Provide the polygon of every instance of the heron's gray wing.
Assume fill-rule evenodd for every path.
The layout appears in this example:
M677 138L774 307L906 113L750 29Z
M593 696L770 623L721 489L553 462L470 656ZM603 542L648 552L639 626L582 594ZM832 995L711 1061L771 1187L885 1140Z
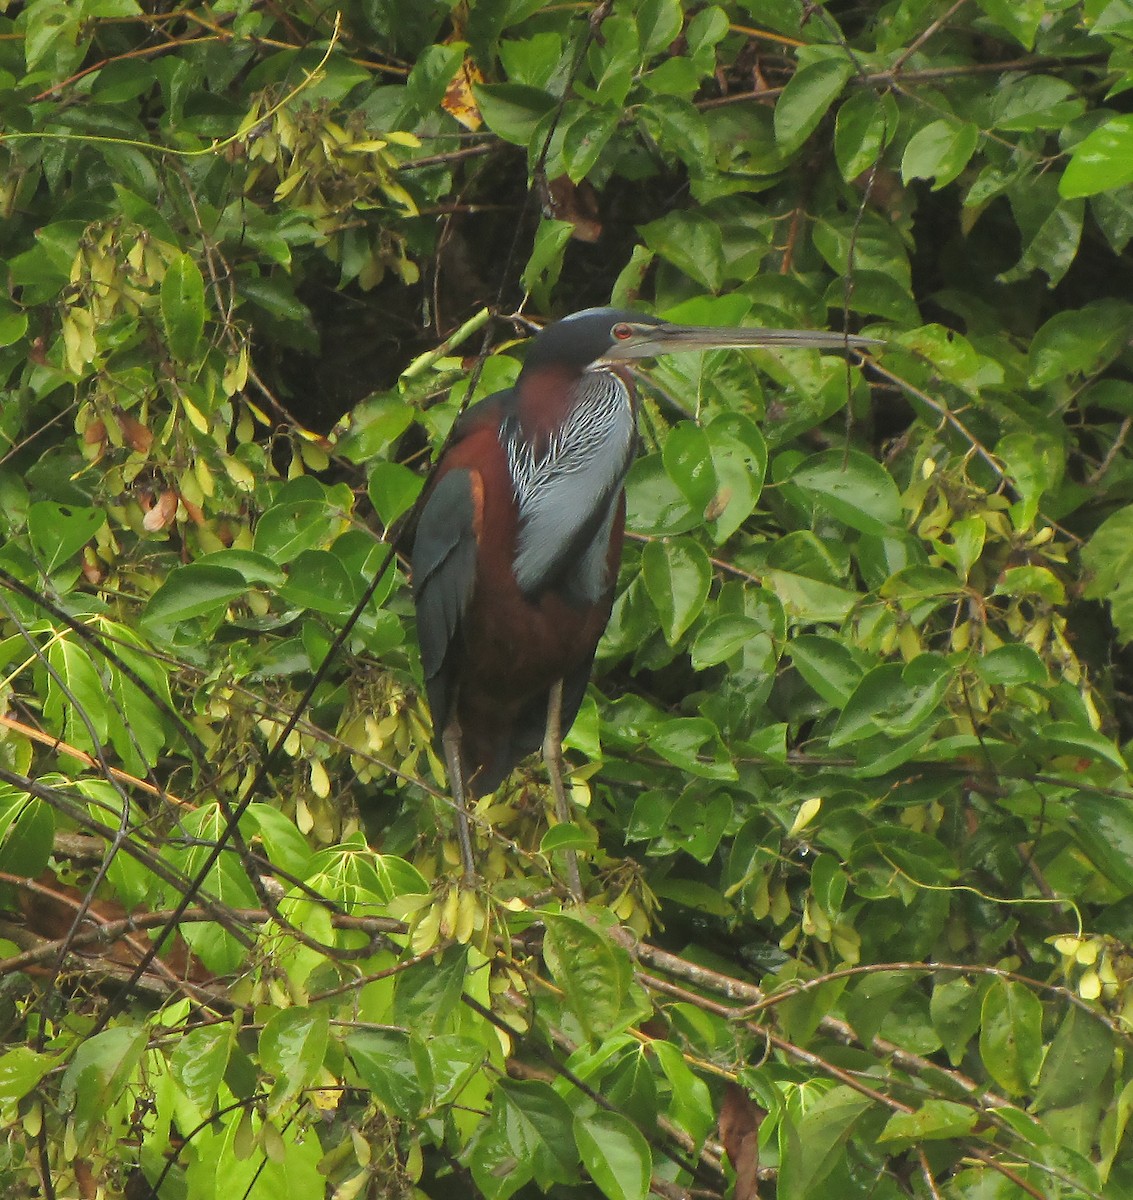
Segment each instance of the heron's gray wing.
M474 529L475 507L472 473L464 469L453 469L438 479L420 514L411 560L413 588L422 665L435 734L439 739L448 723L455 698L446 661L475 584L477 545Z

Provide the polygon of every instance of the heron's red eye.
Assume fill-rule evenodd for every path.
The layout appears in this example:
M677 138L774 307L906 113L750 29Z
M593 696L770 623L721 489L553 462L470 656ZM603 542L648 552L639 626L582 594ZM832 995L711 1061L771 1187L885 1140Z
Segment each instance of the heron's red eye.
M611 331L612 335L615 340L625 340L633 336L633 329L631 325L625 323L621 323L614 326Z

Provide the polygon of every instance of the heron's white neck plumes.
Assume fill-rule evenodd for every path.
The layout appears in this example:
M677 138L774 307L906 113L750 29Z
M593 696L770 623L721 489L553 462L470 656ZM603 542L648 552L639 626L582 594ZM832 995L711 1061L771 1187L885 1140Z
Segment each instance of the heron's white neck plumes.
M577 563L579 597L594 603L605 587L605 558L613 503L621 489L632 457L635 433L632 399L627 385L612 371L597 370L586 373L577 385L577 395L562 424L539 443L527 438L517 420L505 431L504 446L519 512L519 529L514 569L521 590L532 595L548 584L569 560Z

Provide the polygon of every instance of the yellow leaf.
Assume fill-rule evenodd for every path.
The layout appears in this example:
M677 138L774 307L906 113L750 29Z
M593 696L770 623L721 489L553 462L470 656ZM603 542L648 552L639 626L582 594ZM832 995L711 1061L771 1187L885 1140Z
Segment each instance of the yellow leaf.
M314 759L310 761L310 785L315 795L323 799L329 796L331 788L329 776L321 761Z
M64 315L62 323L62 333L66 357L66 368L76 375L81 375L85 366L94 360L96 353L96 344L94 334L94 317L88 310L80 308L72 308Z
M821 809L822 800L819 796L807 800L802 803L788 832L789 837L795 836L810 824Z
M459 123L471 131L478 130L482 124L482 118L473 94L473 85L483 83L483 76L473 60L466 56L450 82L441 103L443 108Z
M210 430L209 419L183 394L180 398L182 407L186 415L193 427L203 434L208 434Z

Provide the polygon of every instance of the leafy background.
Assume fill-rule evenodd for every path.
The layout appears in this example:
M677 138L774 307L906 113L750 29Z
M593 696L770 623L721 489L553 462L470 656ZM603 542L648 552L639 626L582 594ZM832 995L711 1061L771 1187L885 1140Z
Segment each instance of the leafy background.
M1133 631L1133 394L1128 243L1133 235L1133 9L1128 0L898 0L877 4L353 0L337 10L295 0L140 5L133 0L29 0L0 14L0 247L7 285L0 301L0 612L5 706L0 744L1 1180L9 1195L174 1197L555 1195L1002 1198L1130 1195L1133 789L1125 756ZM477 808L483 887L460 892L450 806L430 748L406 577L390 548L460 407L515 377L528 323L612 300L700 322L861 328L885 341L869 360L792 351L672 358L643 373L642 454L630 480L630 539L592 690L570 739L578 824L551 829L543 773L534 765ZM587 906L566 904L561 855L582 849Z

